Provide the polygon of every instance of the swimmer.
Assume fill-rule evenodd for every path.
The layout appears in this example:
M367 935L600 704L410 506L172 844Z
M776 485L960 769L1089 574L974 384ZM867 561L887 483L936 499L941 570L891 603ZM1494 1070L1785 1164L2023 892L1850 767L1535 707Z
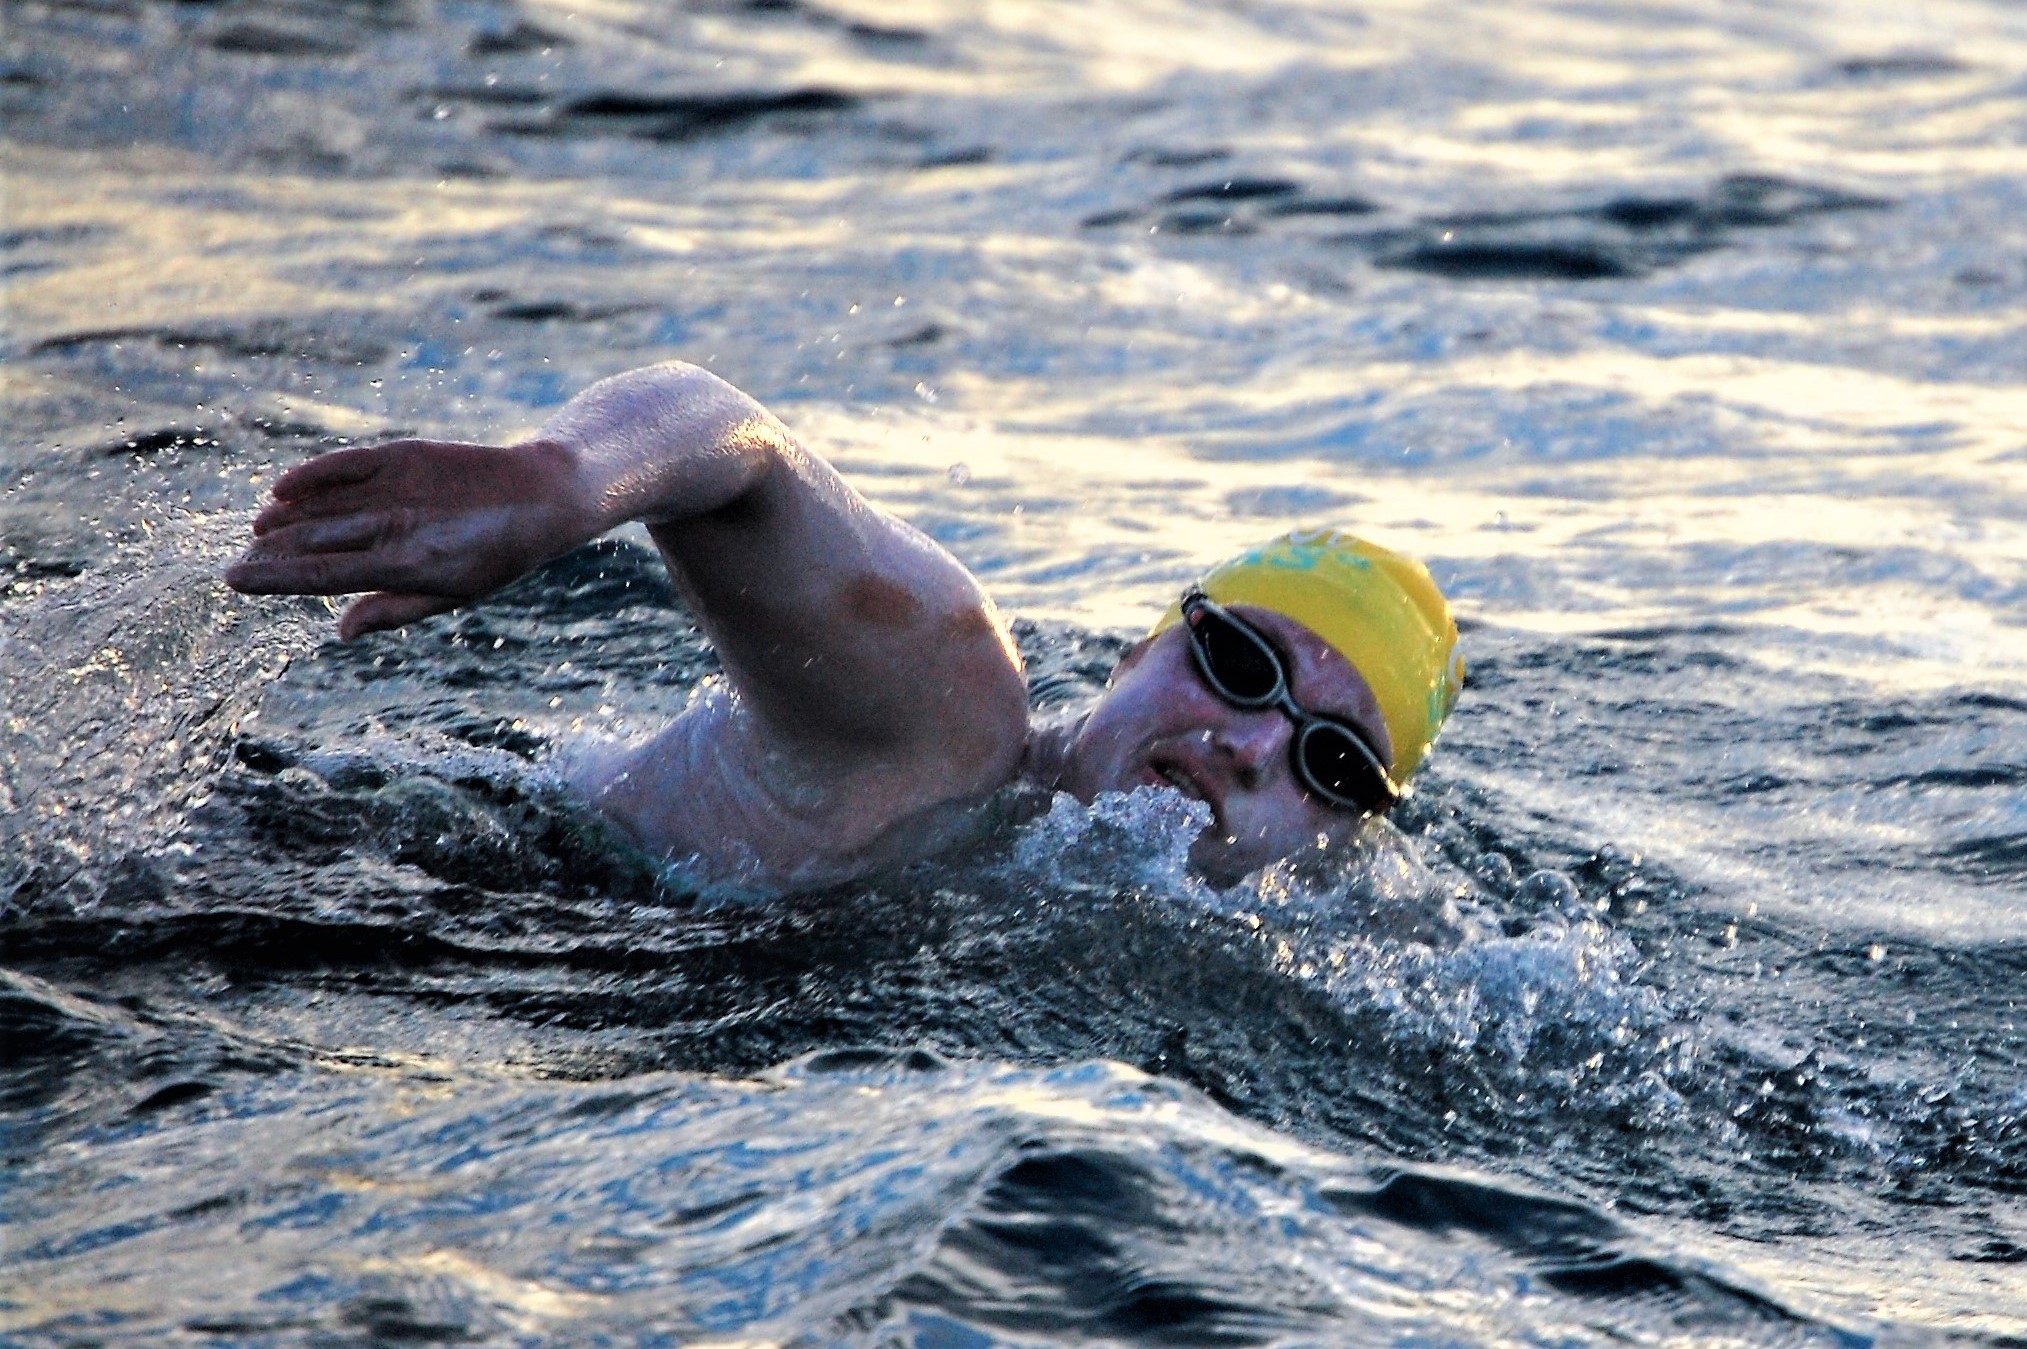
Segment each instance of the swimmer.
M573 399L531 439L505 446L411 439L335 451L281 474L253 524L253 541L225 578L246 594L356 595L337 622L342 639L399 627L473 602L625 522L644 522L681 596L720 655L728 679L657 734L579 783L596 806L647 851L740 882L784 890L843 882L932 855L973 836L997 792L1018 779L1089 802L1102 792L1166 786L1208 804L1214 820L1191 848L1193 866L1223 883L1294 852L1348 838L1395 802L1450 709L1461 675L1449 609L1422 566L1343 533L1291 534L1213 568L1124 655L1097 703L1070 717L1031 721L1021 661L1002 616L963 565L922 533L870 504L759 404L701 368L670 362L607 378Z

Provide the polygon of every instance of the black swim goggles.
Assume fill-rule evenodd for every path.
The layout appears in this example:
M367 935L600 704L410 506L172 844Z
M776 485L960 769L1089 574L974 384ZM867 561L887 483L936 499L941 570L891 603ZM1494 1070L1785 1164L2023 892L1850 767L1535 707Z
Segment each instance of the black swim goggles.
M1181 610L1198 671L1209 688L1226 703L1243 711L1278 710L1296 725L1290 747L1293 770L1298 784L1333 805L1367 814L1382 814L1396 803L1400 795L1382 760L1359 731L1342 720L1305 711L1292 699L1284 656L1260 630L1193 588L1182 597Z

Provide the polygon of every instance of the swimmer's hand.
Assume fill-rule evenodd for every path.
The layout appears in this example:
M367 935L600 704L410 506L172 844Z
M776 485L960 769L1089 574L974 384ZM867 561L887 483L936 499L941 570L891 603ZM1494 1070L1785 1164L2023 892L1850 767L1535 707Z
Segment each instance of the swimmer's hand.
M400 440L336 451L289 470L274 481L270 499L253 522L254 543L225 572L226 583L246 594L360 595L339 617L342 639L402 626L479 599L602 532L606 526L572 449L554 441L537 440L504 447L457 442Z

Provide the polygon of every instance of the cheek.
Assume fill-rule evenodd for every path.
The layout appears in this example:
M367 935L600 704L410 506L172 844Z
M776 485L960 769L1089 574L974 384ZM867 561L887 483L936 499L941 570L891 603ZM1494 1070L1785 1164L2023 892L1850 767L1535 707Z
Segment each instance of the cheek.
M1235 818L1231 821L1239 835L1239 846L1267 851L1273 860L1315 844L1319 835L1333 834L1339 822L1339 811L1313 799L1290 784L1250 800L1243 819Z
M1231 798L1227 804L1231 843L1214 826L1198 838L1190 853L1196 869L1219 884L1232 884L1254 870L1317 846L1321 835L1328 846L1350 837L1356 828L1344 813L1308 796L1290 783L1278 783L1267 791Z
M1144 666L1112 686L1102 697L1085 726L1092 742L1125 745L1144 743L1174 732L1177 727L1194 724L1188 689L1150 675Z
M1126 790L1132 785L1119 780L1125 772L1124 766L1141 737L1140 720L1129 696L1123 699L1109 693L1080 728L1070 747L1062 787L1086 802L1100 790Z
M1249 874L1313 846L1317 832L1290 818L1249 817L1231 820L1232 837L1229 843L1214 825L1202 832L1190 849L1191 863L1199 873L1220 886L1235 884Z

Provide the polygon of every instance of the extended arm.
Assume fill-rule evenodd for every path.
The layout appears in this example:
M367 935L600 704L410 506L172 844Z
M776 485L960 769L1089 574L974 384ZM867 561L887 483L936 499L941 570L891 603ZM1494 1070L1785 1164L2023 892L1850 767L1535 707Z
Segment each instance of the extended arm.
M670 796L717 789L700 775L725 772L723 747L789 762L790 772L730 784L751 834L783 811L811 838L833 835L844 848L881 845L883 832L923 812L996 788L1016 771L1027 712L1019 665L995 611L964 568L928 538L869 504L754 401L700 369L670 363L606 379L573 400L531 440L508 448L413 440L335 452L282 475L254 525L256 541L226 575L232 586L253 593L363 594L340 619L344 637L401 624L471 601L622 522L645 521L683 594L718 649L740 701L736 714L699 712L697 724L671 733L669 752L622 772L626 793ZM696 842L679 828L642 825L656 803L632 798L614 806L643 835L669 835L671 849ZM699 752L699 733L723 742Z

